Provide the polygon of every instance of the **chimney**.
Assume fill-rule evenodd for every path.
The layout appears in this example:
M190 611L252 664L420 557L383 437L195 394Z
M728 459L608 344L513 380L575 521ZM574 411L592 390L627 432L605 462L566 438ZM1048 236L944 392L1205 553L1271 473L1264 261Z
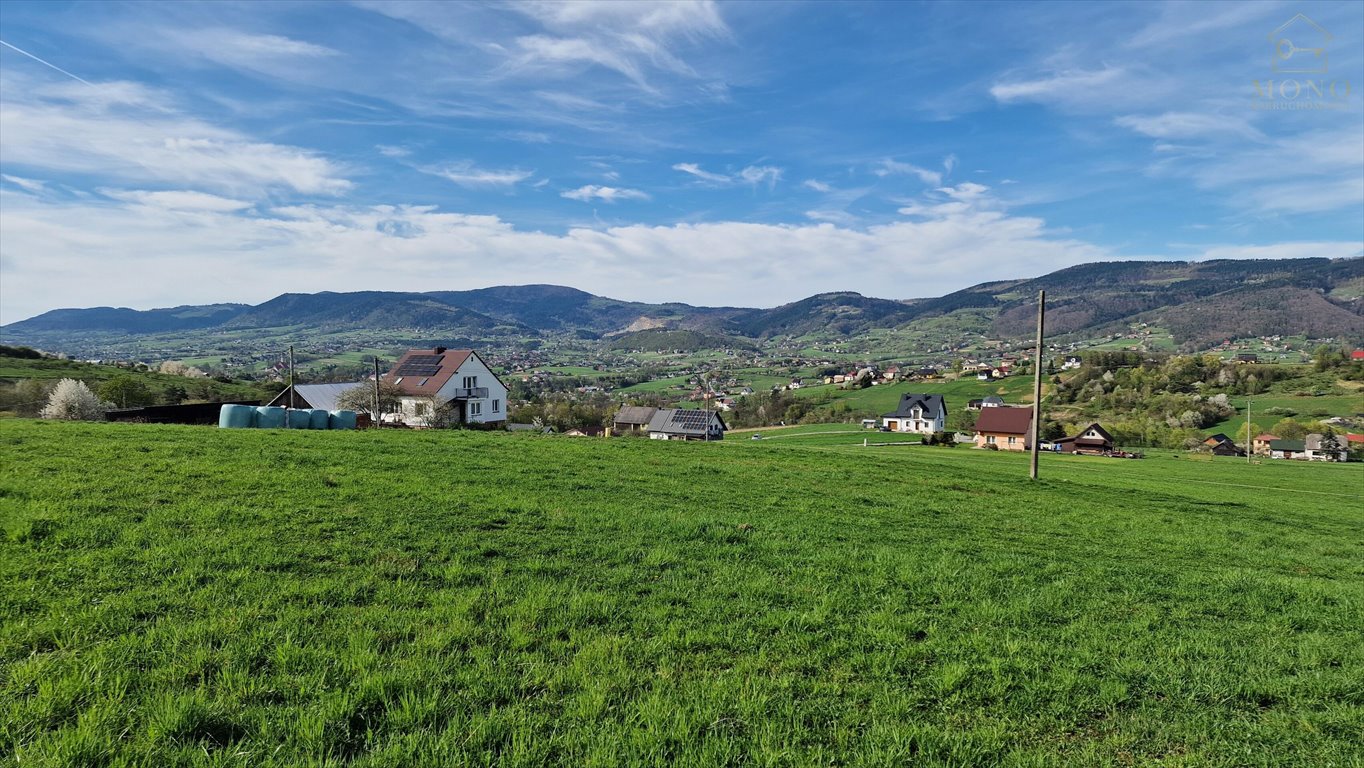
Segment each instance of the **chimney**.
M438 355L444 354L446 352L447 348L443 346L439 346L434 349L434 353Z

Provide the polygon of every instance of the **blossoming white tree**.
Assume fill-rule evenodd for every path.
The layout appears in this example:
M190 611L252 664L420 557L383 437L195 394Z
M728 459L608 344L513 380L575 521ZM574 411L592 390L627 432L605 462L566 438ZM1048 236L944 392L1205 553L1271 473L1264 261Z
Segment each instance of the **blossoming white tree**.
M63 379L55 387L46 405L40 413L41 417L47 419L82 420L102 420L107 408L90 389L81 381L72 379Z

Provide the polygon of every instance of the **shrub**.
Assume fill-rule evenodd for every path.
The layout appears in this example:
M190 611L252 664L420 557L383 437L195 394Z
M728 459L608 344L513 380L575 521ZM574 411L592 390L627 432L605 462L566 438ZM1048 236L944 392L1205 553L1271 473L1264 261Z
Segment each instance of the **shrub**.
M83 382L72 379L62 379L53 391L46 405L39 414L46 419L85 420L103 420L107 408Z

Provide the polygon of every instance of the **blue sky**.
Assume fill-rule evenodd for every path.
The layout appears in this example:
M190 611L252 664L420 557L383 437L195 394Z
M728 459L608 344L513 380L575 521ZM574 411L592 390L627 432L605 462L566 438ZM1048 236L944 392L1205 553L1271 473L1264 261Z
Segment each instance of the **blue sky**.
M5 3L0 25L0 321L10 322L57 307L110 305L140 308L220 301L259 302L286 291L455 289L548 281L624 299L767 307L830 289L894 298L937 295L986 280L1025 277L1092 260L1359 256L1364 241L1364 3L830 3L611 3Z

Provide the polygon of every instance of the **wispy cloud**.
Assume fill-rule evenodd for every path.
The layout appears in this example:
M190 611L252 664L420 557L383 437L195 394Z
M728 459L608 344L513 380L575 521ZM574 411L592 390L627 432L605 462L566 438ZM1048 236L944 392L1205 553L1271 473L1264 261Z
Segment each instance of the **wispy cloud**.
M877 177L885 177L893 175L914 175L926 184L936 186L941 184L943 175L941 172L921 167L910 163L902 162L887 158L880 161L878 165L872 171Z
M443 165L430 165L417 167L421 172L440 177L466 188L480 188L497 187L510 188L534 176L534 170L508 169L489 169L479 168L469 161Z
M1073 70L1054 72L1036 78L997 83L990 88L991 95L1001 102L1032 101L1044 102L1059 99L1070 99L1093 90L1110 86L1126 74L1122 68L1107 67L1097 70Z
M717 184L728 184L734 180L728 175L707 172L700 168L698 164L692 163L677 163L672 166L673 169L679 171L689 174L705 181Z
M110 198L168 210L227 212L238 211L252 207L251 202L223 197L200 192L185 190L163 191L122 190L100 189L101 193Z
M4 174L0 174L0 180L10 183L32 193L36 193L44 191L46 187L45 183L38 180L30 179Z
M256 141L240 133L181 114L169 99L140 85L122 82L79 84L44 84L7 74L0 83L7 96L0 118L7 165L61 172L116 174L126 180L188 184L218 191L259 196L272 189L285 188L301 193L336 195L351 189L352 183L341 176L341 167L317 153L304 148Z
M678 163L671 166L675 170L692 175L709 185L720 186L727 186L743 183L755 186L765 183L772 189L782 177L783 169L773 166L747 166L734 173L716 173L703 170L697 163Z
M745 182L751 185L766 183L771 190L782 177L782 169L772 166L748 166L739 171L738 176Z
M587 202L595 199L610 203L620 200L649 200L651 196L640 190L593 185L586 185L577 189L562 192L561 197Z
M801 186L822 193L829 193L832 189L831 185L821 181L813 179L808 179L803 181Z
M1150 137L1166 139L1193 138L1220 135L1230 135L1253 139L1264 138L1262 133L1241 116L1184 112L1166 112L1158 115L1124 115L1115 119L1116 124Z

